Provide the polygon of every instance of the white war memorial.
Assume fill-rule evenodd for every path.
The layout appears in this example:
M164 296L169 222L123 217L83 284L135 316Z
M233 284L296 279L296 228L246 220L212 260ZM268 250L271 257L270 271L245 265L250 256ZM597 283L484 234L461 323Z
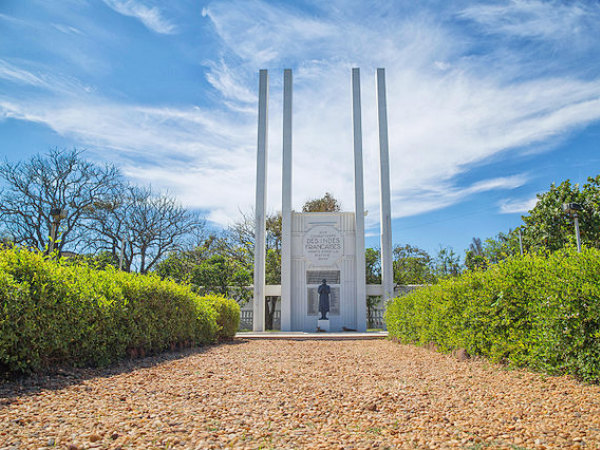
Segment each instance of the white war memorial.
M268 70L260 70L259 83L257 168L255 234L254 296L253 307L253 332L265 331L265 295L281 296L281 330L306 332L355 330L361 332L366 331L367 323L366 299L369 294L388 299L394 295L392 259L390 179L385 74L384 69L377 69L376 81L380 156L380 209L382 285L366 285L365 272L365 234L360 82L359 68L353 68L352 72L355 212L335 212L301 213L292 211L292 70L284 69L283 112L282 231L281 286L265 285L266 191L268 135L267 131L268 113ZM321 311L324 297L327 304L327 313ZM325 281L327 286L326 291L320 287Z

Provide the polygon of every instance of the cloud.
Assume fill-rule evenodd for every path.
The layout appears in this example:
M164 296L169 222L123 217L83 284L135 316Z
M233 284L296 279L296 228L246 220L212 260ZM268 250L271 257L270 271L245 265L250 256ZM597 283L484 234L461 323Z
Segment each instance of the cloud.
M162 16L161 12L158 7L149 7L136 0L104 0L105 4L120 14L138 19L150 30L160 34L174 34L177 30L176 26Z
M66 34L71 35L82 35L82 31L75 27L67 25L53 23L52 26L59 31Z
M207 81L221 94L223 98L244 104L253 104L257 102L257 94L252 91L248 85L248 80L241 78L241 74L233 70L222 60L216 62L208 61L206 64L209 70L206 75Z
M547 41L572 41L572 37L583 36L594 29L600 14L600 7L592 2L588 4L581 2L566 3L557 1L525 0L514 0L498 4L481 4L465 8L460 14L463 18L472 20L481 25L486 33L499 33L518 37L539 39Z
M294 68L293 167L293 206L299 210L304 201L332 192L347 210L353 210L353 148L351 104L351 67L361 66L365 202L368 226L376 226L379 214L379 180L377 118L374 77L376 67L386 66L388 116L394 217L404 217L451 206L488 191L509 191L528 184L529 174L501 175L491 170L467 184L464 175L501 157L517 158L534 147L552 148L548 143L600 119L600 78L579 76L568 64L560 74L550 75L531 70L532 65L542 67L549 62L527 48L501 51L495 46L474 49L482 32L465 31L435 11L404 12L403 7L392 7L383 15L357 1L356 8L343 8L335 0L310 13L296 7L260 1L214 1L202 10L220 45L204 63L206 79L210 86L206 105L147 104L84 89L82 83L56 77L47 83L49 75L4 62L0 67L0 77L13 83L27 84L45 90L44 95L23 97L0 93L0 115L41 123L95 151L97 156L118 163L132 179L169 189L189 206L207 211L210 220L224 225L239 217L239 209L249 211L254 202L256 135L256 97L259 67L270 69L268 210L280 210L281 154L282 67ZM123 15L155 17L154 32L175 32L175 26L164 20L158 10L130 1L105 0ZM499 10L480 7L453 11L456 15L505 33L525 33L512 26L502 30ZM578 3L563 13L573 26L585 27L590 19L577 13ZM538 2L512 2L507 6L517 10L533 5L538 18L550 13ZM556 41L537 21L535 39ZM502 212L516 211L519 202L508 200L499 206ZM598 73L598 62L589 58L590 73ZM559 64L565 55L556 51L551 62ZM507 20L515 24L517 14L513 11Z
M84 96L93 91L93 88L80 82L78 79L68 76L61 75L57 72L50 71L43 65L32 64L33 68L26 68L15 65L4 59L0 59L0 81L3 80L12 84L19 84L27 88L32 88L36 91L38 96L46 97L48 94L53 95L59 95L65 97L73 97L76 95ZM8 102L17 102L19 97L25 98L24 93L10 95L8 94L0 95L0 100L3 99ZM28 90L25 90L28 98L40 98Z
M16 66L4 60L0 59L0 78L10 82L22 84L37 87L49 87L48 83L41 77L32 73L32 72Z
M293 7L271 4L257 0L241 1L236 0L221 2L213 2L207 7L203 8L202 15L209 18L215 27L220 37L227 46L229 51L246 60L251 60L259 64L266 64L279 58L284 58L301 54L314 54L314 49L318 46L321 53L325 41L329 39L335 39L339 29L327 20L312 17L299 11Z
M502 200L499 204L499 212L502 214L507 214L526 213L533 209L537 203L538 200L537 197L526 199L508 199Z
M465 200L474 195L497 190L511 190L522 186L527 183L529 177L525 174L517 174L506 177L498 177L478 181L468 186L459 187L454 185L449 181L443 182L436 186L426 186L395 195L395 200L394 217L407 217L444 208ZM367 221L371 227L376 225L376 217L371 217Z
M360 65L362 69L364 154L365 158L366 200L371 225L378 215L378 151L376 109L373 78L376 66L386 65L388 92L388 106L394 218L449 206L470 196L493 189L511 190L526 182L526 177L493 178L467 187L459 185L457 176L508 152L515 157L530 146L543 144L600 118L600 81L596 79L586 81L569 74L551 77L528 72L529 66L521 64L522 59L532 58L526 49L517 58L490 49L482 55L470 54L464 39L456 29L444 26L426 14L404 17L394 16L389 19L364 15L336 20L329 16L307 15L296 9L259 2L223 1L212 3L204 12L213 23L224 44L224 54L235 53L235 60L225 57L219 62L219 69L232 76L257 67L277 67L271 71L270 111L271 115L270 145L280 152L281 68L288 61L302 61L294 71L294 180L294 205L297 209L304 200L331 190L348 210L353 207L350 67ZM484 10L462 10L463 17L484 20ZM489 68L489 54L494 54L503 70L496 72ZM568 16L571 24L584 19L575 6ZM307 30L319 30L314 33L299 33L296 24L306 22ZM280 187L278 166L268 182ZM278 208L279 191L268 200L274 210ZM536 36L544 40L541 22ZM270 169L281 161L270 158ZM544 5L531 3L533 10ZM517 2L512 8L527 7Z

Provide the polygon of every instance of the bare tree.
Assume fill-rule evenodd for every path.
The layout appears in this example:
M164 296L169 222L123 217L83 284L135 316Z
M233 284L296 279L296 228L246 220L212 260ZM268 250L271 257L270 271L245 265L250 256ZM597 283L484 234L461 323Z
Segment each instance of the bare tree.
M195 213L183 207L172 197L166 194L154 194L150 187L142 188L130 185L112 202L94 205L92 214L93 220L87 224L90 234L89 244L96 251L102 250L111 252L116 260L123 254L125 271L135 268L141 273L147 273L169 252L192 247L203 240L204 221Z
M81 156L83 152L76 149L70 151L56 148L43 155L37 155L26 161L12 164L5 160L0 166L0 221L4 233L10 236L15 243L26 245L43 251L49 249L52 222L51 209L65 209L69 213L60 223L58 240L53 247L60 253L67 247L75 250L81 244L84 230L80 226L86 219L89 208L95 203L109 201L119 189L121 185L121 178L117 169L111 165L101 166L85 160Z

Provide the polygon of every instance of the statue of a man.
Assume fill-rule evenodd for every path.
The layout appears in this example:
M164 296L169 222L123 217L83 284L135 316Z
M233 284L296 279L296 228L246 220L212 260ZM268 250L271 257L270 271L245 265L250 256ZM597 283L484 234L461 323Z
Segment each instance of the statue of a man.
M329 295L331 288L326 284L326 279L322 279L322 284L318 287L319 301L319 311L321 314L320 320L329 320L326 316L330 309Z

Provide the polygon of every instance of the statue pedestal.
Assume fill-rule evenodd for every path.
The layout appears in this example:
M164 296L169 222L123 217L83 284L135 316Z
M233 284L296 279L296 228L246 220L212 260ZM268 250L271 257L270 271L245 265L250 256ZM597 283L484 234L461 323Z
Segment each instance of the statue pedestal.
M327 320L318 320L317 322L317 326L318 330L328 332L330 331L330 323L329 319L325 319Z

